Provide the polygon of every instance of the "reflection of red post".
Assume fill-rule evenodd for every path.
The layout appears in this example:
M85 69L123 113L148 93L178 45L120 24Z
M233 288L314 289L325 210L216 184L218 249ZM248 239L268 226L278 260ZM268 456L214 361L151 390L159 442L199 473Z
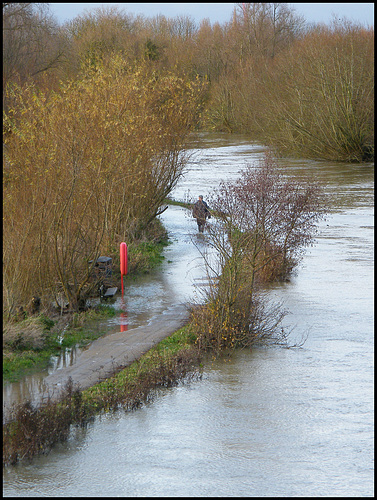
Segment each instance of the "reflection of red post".
M120 245L120 264L121 278L122 296L124 292L123 283L123 275L127 275L127 247L126 243L122 242Z
M128 329L128 324L124 323L121 322L120 329L121 332L127 331ZM122 312L120 315L122 319L127 319L127 314Z

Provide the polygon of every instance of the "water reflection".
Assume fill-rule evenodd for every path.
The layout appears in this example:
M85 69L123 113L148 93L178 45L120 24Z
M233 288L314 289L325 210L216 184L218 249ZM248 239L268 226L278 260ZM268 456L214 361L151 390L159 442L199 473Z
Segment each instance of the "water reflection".
M122 311L120 314L120 332L124 332L128 330L128 320L127 307L124 298L124 293L122 293L120 309Z
M128 330L128 324L127 315L125 312L121 312L123 313L120 313L120 322L121 320L120 327L120 331L123 332Z

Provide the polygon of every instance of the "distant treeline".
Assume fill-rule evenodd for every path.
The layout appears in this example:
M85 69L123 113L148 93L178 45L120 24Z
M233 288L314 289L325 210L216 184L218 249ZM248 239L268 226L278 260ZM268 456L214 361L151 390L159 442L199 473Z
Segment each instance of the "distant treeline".
M61 81L76 78L84 65L93 67L111 55L120 53L129 66L144 60L157 71L163 68L180 77L207 81L206 105L198 126L217 131L242 132L275 148L277 153L340 161L360 162L374 159L374 30L348 21L335 19L330 25L309 25L302 16L295 14L294 6L284 3L235 3L233 17L223 24L211 24L206 18L198 25L189 15L170 18L160 15L150 18L131 14L112 6L95 9L60 26L43 3L4 3L3 8L3 99L5 108L9 107L11 98L7 93L8 85L16 82L22 84L32 81L42 90L57 89Z

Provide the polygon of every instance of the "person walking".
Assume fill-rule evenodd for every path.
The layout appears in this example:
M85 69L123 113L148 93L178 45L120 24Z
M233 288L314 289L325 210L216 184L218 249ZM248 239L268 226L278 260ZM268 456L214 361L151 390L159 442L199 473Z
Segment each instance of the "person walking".
M193 216L196 220L198 227L199 233L203 233L207 218L211 218L211 216L209 208L206 202L204 201L203 200L203 196L199 194L198 200L193 206Z

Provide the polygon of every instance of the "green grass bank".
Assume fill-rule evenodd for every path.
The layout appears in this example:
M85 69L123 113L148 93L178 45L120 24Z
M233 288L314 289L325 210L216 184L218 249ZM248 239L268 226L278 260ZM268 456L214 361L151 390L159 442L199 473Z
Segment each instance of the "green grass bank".
M8 423L3 425L3 466L13 465L22 460L30 459L39 454L49 452L54 445L67 439L72 426L86 426L98 415L103 412L114 411L121 408L126 411L134 410L153 398L159 388L177 385L181 381L200 377L203 359L196 345L196 338L188 324L162 341L139 359L110 378L83 391L74 387L71 381L67 383L64 393L59 401L47 401L41 408L33 408L30 402L14 405Z
M82 347L107 333L105 327L100 328L100 322L119 313L111 305L99 304L83 312L67 313L62 314L58 311L50 308L37 315L26 315L25 319L16 318L3 324L3 381L12 382L19 380L24 376L47 368L51 362L51 357L60 355L65 348ZM128 247L128 255L129 259L128 272L124 282L133 281L157 268L164 260L163 250L169 243L166 231L159 220L150 227L148 234L130 243ZM112 286L121 287L121 280L118 254L114 249L113 262Z

